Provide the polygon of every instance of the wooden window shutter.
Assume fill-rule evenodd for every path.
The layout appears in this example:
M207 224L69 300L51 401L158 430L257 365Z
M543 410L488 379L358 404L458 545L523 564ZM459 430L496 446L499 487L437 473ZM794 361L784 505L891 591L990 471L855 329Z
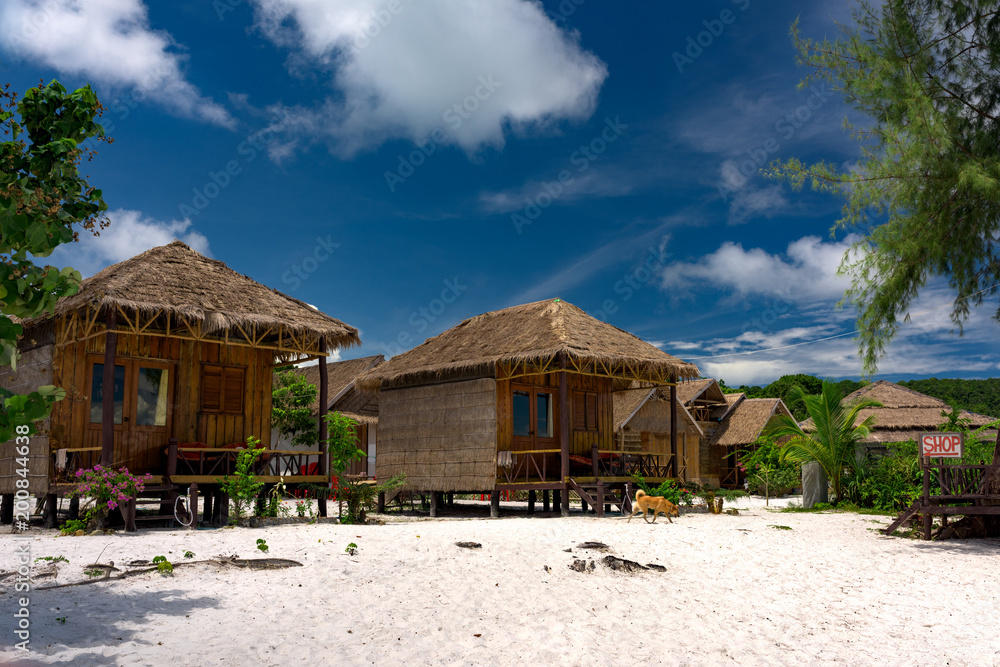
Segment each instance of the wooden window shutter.
M222 411L231 414L243 414L244 383L244 369L241 367L225 367L223 370L223 394Z
M201 410L208 412L218 412L222 410L222 395L223 369L221 366L207 365L203 365L201 377Z
M597 393L585 393L586 413L586 424L585 426L587 430L597 430L598 426L597 421Z
M573 430L586 430L587 426L586 403L586 394L583 392L573 392L573 403L572 407L573 413Z

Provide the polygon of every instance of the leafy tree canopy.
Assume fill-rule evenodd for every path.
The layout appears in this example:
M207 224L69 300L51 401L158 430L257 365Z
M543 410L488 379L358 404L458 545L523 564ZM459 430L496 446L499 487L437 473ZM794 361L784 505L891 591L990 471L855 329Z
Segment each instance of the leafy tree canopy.
M82 156L93 157L92 152L80 147L88 138L104 139L104 129L96 122L103 109L89 85L70 93L56 80L27 91L19 102L8 83L0 92L0 126L3 136L0 145L0 365L15 368L18 361L17 340L24 330L10 315L23 320L52 309L58 299L78 291L81 277L77 270L35 265L31 258L47 257L58 245L74 241L80 227L96 233L108 223L102 213L107 210L101 191L92 187L78 169ZM61 398L61 390L51 386L20 396L0 388L0 442L8 441L15 426L46 417L54 400Z
M318 390L316 386L310 383L300 374L288 369L275 372L272 394L272 426L276 427L282 436L291 437L291 444L295 446L314 447L318 440L318 422L312 411L312 406L317 396Z
M792 29L799 63L813 69L800 86L818 78L830 81L866 120L846 125L861 149L858 164L846 166L822 163L807 166L795 159L776 166L769 173L799 187L808 182L815 189L839 194L847 200L835 229L861 229L866 233L845 256L840 270L853 281L844 299L857 307L860 351L866 373L872 373L923 286L934 276L945 277L956 294L950 315L959 333L972 308L996 292L1000 277L1000 110L1000 0L886 0L876 6L863 1L854 12L854 24L843 28L843 35L835 41L814 41L800 37L797 24Z

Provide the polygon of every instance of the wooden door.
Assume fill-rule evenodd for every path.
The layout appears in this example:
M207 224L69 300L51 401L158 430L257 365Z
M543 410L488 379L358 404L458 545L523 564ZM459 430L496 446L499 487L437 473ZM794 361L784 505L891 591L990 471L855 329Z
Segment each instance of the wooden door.
M512 404L512 450L517 451L547 449L557 449L558 391L551 387L512 384L513 399Z
M113 461L104 463L118 467L126 467L133 473L163 473L163 450L167 445L172 417L173 367L171 363L142 359L117 359L113 397L115 403L114 448ZM101 446L104 391L103 384L103 356L94 355L90 368L90 418L87 441L91 446Z

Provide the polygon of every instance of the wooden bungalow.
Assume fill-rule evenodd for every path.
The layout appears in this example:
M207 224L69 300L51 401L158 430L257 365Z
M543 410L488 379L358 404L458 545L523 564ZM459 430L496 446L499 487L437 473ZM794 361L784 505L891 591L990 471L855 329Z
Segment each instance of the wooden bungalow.
M154 475L154 483L174 491L189 483L211 484L233 459L224 447L256 436L265 448L270 446L272 368L319 358L322 374L329 349L360 344L357 330L296 299L268 288L177 241L109 267L84 280L78 294L58 301L54 313L23 322L25 330L19 345L23 356L16 372L0 378L4 386L21 393L49 383L67 391L31 442L30 493L49 498L47 520L54 519L55 495L65 491L75 469L99 463ZM317 475L301 476L303 460L273 450L266 455L270 468L302 481L328 481L326 457L313 456L319 468ZM13 443L5 443L0 456L0 494L4 494L4 519L9 520L10 499L15 489Z
M375 476L378 416L378 392L362 390L355 383L359 374L386 361L381 354L367 357L336 362L327 364L328 405L327 412L338 412L357 422L357 447L367 454L366 458L355 462L347 472L353 475ZM309 365L290 369L315 386L320 386L320 370L318 365ZM275 430L271 435L277 450L297 449L289 443L290 438L282 438ZM320 409L318 395L312 406L312 414L318 418Z
M883 407L867 408L862 410L858 417L859 421L875 414L875 423L868 437L863 443L868 451L877 455L885 451L887 443L919 439L920 433L937 431L939 426L947 421L941 411L951 412L950 406L944 401L885 380L879 380L857 390L844 398L845 404L850 404L864 398L878 401ZM959 415L973 429L995 422L997 418L962 410ZM996 439L996 430L987 431L987 439ZM812 420L805 420L802 428L808 428Z
M749 449L779 415L792 416L784 402L779 398L761 398L749 399L742 393L725 395L731 404L731 408L721 421L711 437L710 446L720 461L720 486L727 488L742 488L744 479L738 466L738 452Z
M615 439L621 451L628 453L651 451L671 452L671 418L675 412L680 419L677 429L677 478L684 481L692 481L702 485L707 482L702 478L701 468L702 460L701 451L705 433L678 395L678 406L671 410L669 393L658 387L636 386L614 394Z
M677 475L677 429L672 429L670 451L624 452L614 437L614 395L638 382L675 392L677 381L698 376L698 369L558 298L518 306L476 316L359 376L357 386L379 391L379 454L375 471L381 479L405 472L409 490L430 492L433 514L443 492L491 492L493 514L498 511L499 491L527 489L531 508L537 491L557 493L563 512L568 512L570 488L601 514L607 494L624 492L633 472L640 472L653 481Z

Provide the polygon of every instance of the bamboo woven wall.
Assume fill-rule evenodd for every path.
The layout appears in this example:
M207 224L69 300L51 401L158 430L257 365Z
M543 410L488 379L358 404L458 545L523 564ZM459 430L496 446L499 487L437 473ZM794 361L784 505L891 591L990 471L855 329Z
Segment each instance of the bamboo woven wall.
M24 352L18 363L17 370L12 373L8 366L0 376L0 386L18 394L27 394L41 386L53 384L52 358L54 346L44 345ZM40 432L30 436L27 466L28 492L35 496L47 493L51 462L49 454L49 438L50 418L40 422ZM21 478L17 471L22 467L18 460L14 440L0 444L0 494L12 494L16 492L16 481Z
M398 473L406 473L406 488L421 491L463 491L492 490L495 485L496 438L496 382L490 378L381 391L379 411L377 471L378 479L386 479Z

